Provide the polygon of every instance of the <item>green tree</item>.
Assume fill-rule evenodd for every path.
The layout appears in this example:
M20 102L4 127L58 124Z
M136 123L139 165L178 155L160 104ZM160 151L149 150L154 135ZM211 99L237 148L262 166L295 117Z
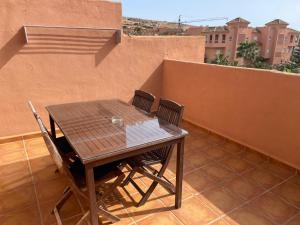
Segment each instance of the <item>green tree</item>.
M300 42L299 40L298 46L294 49L292 57L292 60L291 61L299 66L297 67L300 67Z
M215 56L217 57L210 63L214 64L223 65L233 66L237 66L237 62L232 62L227 58L229 57L222 55L224 54L219 54Z
M248 41L240 43L240 45L237 49L237 56L244 59L246 63L246 64L250 65L250 66L255 64L256 63L258 58L259 58L259 49L257 43L258 42L249 42Z

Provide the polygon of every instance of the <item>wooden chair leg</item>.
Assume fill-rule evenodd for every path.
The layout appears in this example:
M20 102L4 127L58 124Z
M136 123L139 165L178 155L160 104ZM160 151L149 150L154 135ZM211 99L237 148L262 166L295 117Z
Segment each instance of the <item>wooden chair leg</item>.
M64 192L63 196L59 199L55 206L55 210L56 209L59 211L66 201L70 198L73 193L71 189L68 186ZM54 213L54 209L52 212Z
M158 182L154 181L151 185L150 187L143 196L142 198L137 205L139 207L145 204L148 199L158 184Z
M77 225L82 225L87 219L90 213L88 210L80 219L76 224Z
M116 216L115 216L104 209L102 208L98 208L98 213L103 216L111 222L114 223L120 221L120 219Z
M129 184L130 180L132 179L136 172L134 168L129 174L121 185L121 187L123 187Z

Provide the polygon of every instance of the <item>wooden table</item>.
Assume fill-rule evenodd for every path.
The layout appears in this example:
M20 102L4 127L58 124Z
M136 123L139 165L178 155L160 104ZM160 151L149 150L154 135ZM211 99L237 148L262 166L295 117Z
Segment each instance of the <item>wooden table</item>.
M175 204L175 208L181 208L183 169L184 140L187 132L155 117L150 117L146 115L132 106L119 100L102 100L98 101L94 101L73 103L48 106L46 108L49 113L52 137L56 137L55 128L55 123L60 129L65 137L76 152L85 166L88 191L90 203L91 221L92 225L98 224L96 198L93 168L97 166L143 153L166 145L177 144L176 188ZM117 116L123 118L123 125L119 125L112 123L112 116Z

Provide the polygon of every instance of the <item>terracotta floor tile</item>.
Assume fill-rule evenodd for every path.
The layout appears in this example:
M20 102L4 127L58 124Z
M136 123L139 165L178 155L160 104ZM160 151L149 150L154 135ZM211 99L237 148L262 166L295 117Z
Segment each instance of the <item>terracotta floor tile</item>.
M286 225L299 225L300 223L300 214L298 215L289 221Z
M245 151L245 147L233 142L229 141L225 142L222 146L224 149L226 151L229 153L236 155L241 153Z
M45 168L38 170L37 171L36 167L32 173L35 182L41 182L49 180L56 179L62 177L62 175L58 172L56 172L57 167L56 165L52 165Z
M199 149L193 149L195 150L191 150L189 153L185 154L184 164L190 164L190 166L194 168L198 168L208 164L211 163L211 160L209 156L203 151L197 150Z
M250 171L243 174L243 178L248 179L252 182L254 182L262 186L267 189L268 189L282 182L282 179L278 177L275 176L268 171L261 168L257 168L255 169Z
M206 137L202 137L198 138L192 141L190 141L190 145L195 148L198 148L200 150L207 148L207 147L212 145L212 143L207 140Z
M239 209L235 211L228 215L225 219L230 225L275 225L275 224L266 218L264 217L259 213L251 208L247 206L244 207Z
M25 142L25 146L28 151L36 149L37 150L43 150L47 149L47 148L42 137L38 137L38 138L29 139L24 141Z
M218 217L216 213L215 213L201 202L201 200L197 197L192 197L182 202L182 206L180 209L174 210L173 211L173 212L180 221L185 224L192 225L203 225L208 223L212 221Z
M236 156L232 156L225 159L220 162L222 164L234 172L239 173L241 173L240 174L250 170L254 168L251 164L244 160L240 157Z
M226 141L226 139L216 134L210 133L212 134L209 134L206 138L208 142L216 144L224 144Z
M16 189L25 187L29 185L33 186L32 178L28 171L24 170L24 172L20 172L7 176L0 176L0 193L2 192L6 192L15 190Z
M120 221L116 223L113 224L116 225L125 225L133 223L134 221L126 211L124 206L123 205L120 201L111 201L110 203L106 204L106 206L109 212L116 216L120 218ZM107 225L112 223L105 218L101 218L100 216L100 219L101 223L99 224L106 225Z
M204 150L203 151L208 155L209 159L216 160L220 160L224 159L229 156L229 153L226 152L222 147L223 146L217 145L213 146L211 146L207 148Z
M2 154L8 152L17 151L24 150L24 146L23 141L16 141L14 142L10 142L2 144L0 144L0 153Z
M290 177L295 175L296 173L296 169L293 168L286 165L275 160L269 160L271 161L262 165L265 169L278 176L282 178L282 179L286 179Z
M190 163L186 161L188 160L184 160L183 168L183 172L186 173L187 173L194 169L193 165ZM176 159L171 159L169 163L167 168L169 169L167 170L174 171L175 173L176 169L176 161L177 163Z
M4 165L0 165L0 176L14 176L12 175L19 173L17 174L23 173L25 175L30 174L29 168L28 165L28 161L18 161L20 162L16 162Z
M34 148L32 149L26 149L28 156L29 159L38 159L48 156L49 154L48 150L45 148Z
M159 185L158 185L156 189L155 188L154 193L158 199L162 201L166 206L174 206L175 202L175 194L170 194L166 189ZM193 191L191 189L189 184L184 180L183 182L182 199L185 199L192 196L193 195ZM171 180L175 187L175 184L176 180Z
M32 185L28 186L17 189L14 189L13 191L2 193L0 193L1 204L0 205L0 214L14 210L20 209L34 204L36 203L36 199L34 189Z
M186 175L185 174L184 181L188 184L187 188L190 189L191 189L192 193L196 193L204 191L216 186L217 181L213 179L206 175L206 173L200 169L197 170L192 172Z
M251 201L251 206L267 217L272 221L275 223L279 224L283 224L288 221L288 219L296 215L299 211L294 207L288 204L281 200L278 196L271 193L267 193L258 199L252 202Z
M152 214L161 212L168 211L169 208L164 206L160 201L156 199L154 195L152 195L144 205L139 207L135 207L140 200L142 195L136 194L135 195L131 195L131 198L120 199L122 203L128 211L130 216L136 221L139 221L144 218Z
M229 225L229 223L224 219L219 219L221 220L217 220L217 221L210 224L211 225Z
M65 220L69 218L77 215L81 213L80 207L79 206L74 196L71 196L65 203L62 208L61 207L59 214L60 212L61 219ZM55 223L56 221L54 214L51 213L54 208L55 204L57 203L58 199L56 200L52 200L48 202L45 202L40 205L43 222L45 225L49 225Z
M181 225L181 224L175 216L170 212L162 212L164 213L159 213L146 218L136 224L140 225Z
M233 176L237 176L235 174L224 167L223 167L219 165L213 164L215 165L209 165L202 168L201 169L207 176L213 180L217 181L219 183L224 182L229 179L235 177Z
M287 201L297 207L300 208L300 186L299 186L294 183L290 181L282 184L273 190L273 193L279 195Z
M222 215L236 208L246 201L244 200L230 192L226 187L217 187L209 190L202 193L198 196L204 204L208 206L215 211L218 215Z
M289 181L299 186L300 188L300 178L299 171L297 175L290 178Z
M23 150L17 150L19 151L14 151L2 153L0 155L0 167L4 165L13 164L14 164L21 161L25 161L27 160L25 151Z
M120 198L127 198L128 196L128 194L133 195L139 192L135 189L135 187L130 183L124 187L118 187L117 189L117 193ZM142 175L137 174L136 176L135 174L134 180L144 192L146 191L148 186L145 185L143 181L145 181L146 184L151 184L151 180L145 177L143 177L143 179L136 178Z
M233 193L247 200L251 199L255 197L264 192L264 189L255 184L250 182L246 179L242 177L237 177L225 183L224 186L225 186Z
M267 157L260 153L249 149L246 149L246 151L242 152L240 155L242 158L251 163L255 165L260 165L265 162L267 161Z
M0 224L3 225L40 225L41 223L39 214L38 210L36 206L30 206L32 207L23 208L23 209L8 213L2 216L2 218L0 215Z
M31 169L34 176L38 176L40 172L43 173L42 169L43 170L48 169L52 171L48 171L49 173L52 172L54 173L55 171L55 165L51 157L52 156L44 156L44 157L32 159L28 162L30 162Z
M65 188L67 187L68 183L66 178L62 177L57 179L41 182L36 184L37 192L37 196L40 202L45 202L51 200L58 200L61 196Z

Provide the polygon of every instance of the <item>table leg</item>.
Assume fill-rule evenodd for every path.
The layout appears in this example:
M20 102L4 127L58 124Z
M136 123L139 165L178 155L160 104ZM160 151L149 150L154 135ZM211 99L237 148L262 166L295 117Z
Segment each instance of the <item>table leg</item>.
M94 225L99 225L98 220L98 214L96 198L95 186L94 175L93 167L86 166L85 171L86 169L86 180L88 191L90 211L91 224Z
M54 139L56 139L56 135L55 124L53 119L49 114L49 118L50 124L51 134Z
M177 209L181 207L182 193L182 189L183 171L183 166L184 148L184 139L182 139L177 145L177 154L176 173L176 187L175 204L175 208Z

